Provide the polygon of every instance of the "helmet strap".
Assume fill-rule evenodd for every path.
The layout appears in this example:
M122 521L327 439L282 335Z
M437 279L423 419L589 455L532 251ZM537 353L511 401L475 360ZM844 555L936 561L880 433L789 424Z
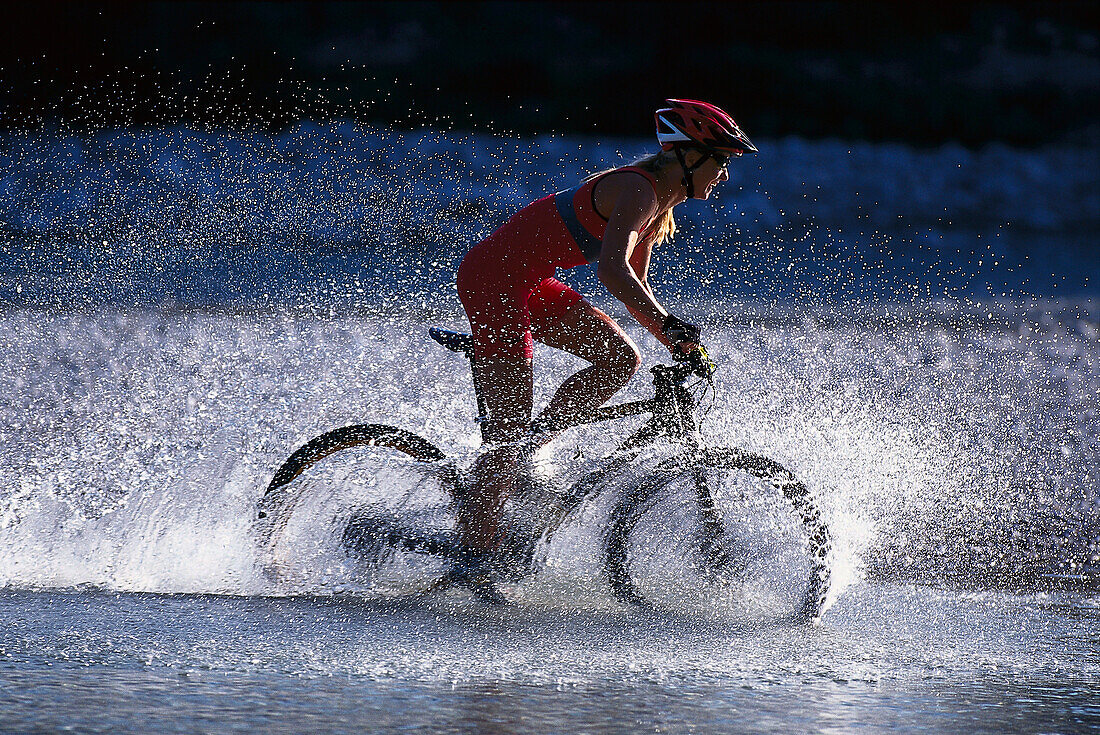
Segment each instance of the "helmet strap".
M685 187L687 198L690 199L694 198L695 189L694 184L694 172L712 156L707 151L701 150L702 155L695 165L689 167L686 163L685 157L683 153L684 146L677 145L674 149L678 160L684 173L684 176L681 183Z

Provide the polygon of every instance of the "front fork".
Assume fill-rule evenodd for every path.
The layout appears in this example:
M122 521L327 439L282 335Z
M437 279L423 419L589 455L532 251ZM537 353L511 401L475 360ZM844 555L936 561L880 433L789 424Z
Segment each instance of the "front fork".
M675 380L670 369L664 366L655 366L652 370L654 377L655 399L654 421L659 432L696 448L701 444L693 411L693 402L691 394L681 381Z
M694 414L692 396L682 382L676 381L654 368L655 401L663 419L661 432L682 442L688 449L688 460L696 498L702 518L700 547L707 569L717 571L728 565L722 542L725 532L723 519L714 494L715 490L710 483L705 462L698 461L703 445Z
M683 444L688 451L686 459L689 464L687 468L691 474L696 498L702 517L702 530L701 549L709 567L720 565L721 541L724 534L724 524L708 477L705 463L698 461L703 445L693 411L693 397L682 381L675 379L672 370L664 366L657 366L652 369L655 389L653 419L623 444L623 449L639 449L662 434Z

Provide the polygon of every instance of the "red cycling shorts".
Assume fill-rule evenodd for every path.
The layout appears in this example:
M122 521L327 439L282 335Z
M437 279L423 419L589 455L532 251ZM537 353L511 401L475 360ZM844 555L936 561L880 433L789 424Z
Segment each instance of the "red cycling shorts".
M540 327L562 322L570 308L585 300L581 294L554 278L555 267L570 267L585 261L553 207L552 197L548 197L527 207L494 233L470 250L461 263L457 275L457 290L471 324L476 357L520 356L530 358L533 354L532 328L537 335Z
M507 288L512 284L500 283L498 288L464 287L463 270L459 270L459 294L470 322L474 339L474 353L476 357L520 356L530 359L533 355L533 331L563 322L570 307L585 300L581 294L552 276L539 280L533 289ZM478 286L490 285L483 280L477 279Z

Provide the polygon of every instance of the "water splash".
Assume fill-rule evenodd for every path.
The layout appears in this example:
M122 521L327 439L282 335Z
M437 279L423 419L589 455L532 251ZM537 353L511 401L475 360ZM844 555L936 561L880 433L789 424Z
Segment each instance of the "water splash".
M156 311L93 314L8 311L0 322L3 362L0 386L12 399L1 415L6 447L0 491L0 584L20 587L62 587L88 584L122 590L251 594L277 592L259 565L251 525L255 504L275 467L303 440L335 426L361 422L400 423L461 458L477 446L467 366L422 338L426 325L404 313L331 319L269 314ZM830 320L803 320L796 311L770 323L712 325L712 348L721 365L718 403L703 424L709 441L765 453L788 466L818 494L835 533L838 590L864 575L1011 587L1039 585L1049 576L1095 566L1095 534L1087 524L1096 502L1097 379L1094 311L1067 321L1035 319L1046 309L1005 314L1004 325L931 309L884 333L837 314ZM588 428L567 433L545 458L553 480L567 482L579 466L613 448L614 431ZM550 588L594 577L594 559L578 529L548 556ZM353 568L329 558L292 591L345 591ZM536 395L542 401L574 366L570 357L539 349ZM330 487L356 490L353 457L324 469ZM329 510L299 530L328 544L337 512ZM1047 535L1023 548L1016 534L1038 529ZM648 390L640 376L623 397L643 397ZM655 344L641 343L647 354L659 355ZM1024 329L1037 329L1033 339L1018 338Z

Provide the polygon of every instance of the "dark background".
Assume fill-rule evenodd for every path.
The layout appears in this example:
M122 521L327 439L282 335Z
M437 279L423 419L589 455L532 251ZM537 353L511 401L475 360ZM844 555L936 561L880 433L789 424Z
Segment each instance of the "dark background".
M156 2L150 3L23 3L5 8L0 55L0 127L58 126L73 131L125 125L175 125L278 129L304 118L322 120L341 117L405 127L434 126L522 133L576 132L647 135L651 111L666 96L701 97L728 107L753 136L897 140L928 146L954 140L973 147L995 140L1023 147L1052 143L1096 145L1100 137L1095 111L1100 84L1100 27L1096 2L994 3L909 3L501 2L259 3Z

